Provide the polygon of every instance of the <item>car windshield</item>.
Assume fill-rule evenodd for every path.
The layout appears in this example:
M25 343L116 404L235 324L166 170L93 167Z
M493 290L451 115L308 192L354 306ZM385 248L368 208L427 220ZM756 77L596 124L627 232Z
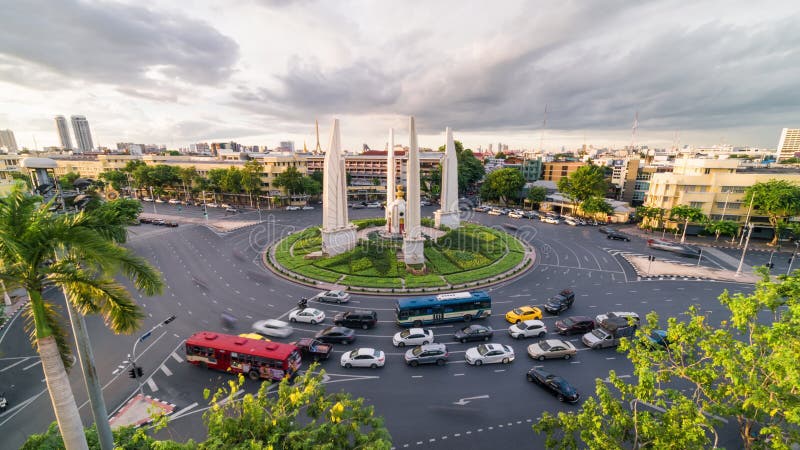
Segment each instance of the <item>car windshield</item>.
M567 299L564 297L560 295L557 295L551 298L551 302L556 303L560 303Z
M464 328L460 331L465 334L470 334L474 333L473 328L472 326L469 326Z
M418 346L412 349L412 355L417 356L419 356L423 351L422 347L420 346Z
M513 313L517 315L522 315L524 313L523 309L519 308L517 308L513 310Z
M358 349L357 349L350 352L349 351L348 357L351 359L355 358L358 354Z
M407 338L411 333L412 332L408 329L404 330L399 334L401 338Z
M571 395L575 394L575 389L568 383L564 379L559 377L556 377L552 380L555 385L557 385L562 394Z
M489 352L491 350L485 345L482 344L477 347L477 349L478 353L482 356Z
M547 341L542 341L539 343L539 347L544 351L546 351L550 349L551 347L548 343Z
M568 327L572 326L575 322L572 318L568 317L564 319L563 319L562 323L566 326Z
M600 329L596 329L592 331L592 334L601 339L605 339L605 338L607 334L606 332Z

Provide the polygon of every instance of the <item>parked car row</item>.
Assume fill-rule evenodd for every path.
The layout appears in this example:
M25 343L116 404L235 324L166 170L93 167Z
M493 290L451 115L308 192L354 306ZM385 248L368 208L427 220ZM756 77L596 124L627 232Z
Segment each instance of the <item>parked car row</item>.
M316 209L314 207L309 205L297 206L293 205L285 206L285 210L289 211L306 210L312 210Z
M168 221L164 219L151 218L143 217L138 218L139 223L170 227L178 227L179 223L172 221Z

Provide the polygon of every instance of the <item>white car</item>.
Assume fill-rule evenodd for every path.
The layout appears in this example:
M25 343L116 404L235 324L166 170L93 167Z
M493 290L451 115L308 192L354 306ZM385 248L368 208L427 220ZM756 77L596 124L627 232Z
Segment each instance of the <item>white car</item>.
M220 206L216 203L212 202L211 203L207 203L206 206L212 208L216 208Z
M181 204L182 202L180 200L176 199L171 199L167 201L169 202L167 203L172 204Z
M498 216L503 215L503 212L501 210L497 209L492 209L486 214L491 215Z
M560 224L560 220L552 217L546 217L546 216L541 219L542 223L543 222L551 224Z
M512 348L508 346L500 344L491 343L489 344L482 344L476 347L473 347L467 350L465 356L466 362L471 365L478 365L496 363L500 363L507 364L514 360L515 356Z
M565 220L565 224L572 226L578 226L579 224L579 223L576 219L570 218L566 218Z
M524 217L524 215L523 214L519 212L513 211L508 214L508 217L511 218L520 219Z
M319 293L313 298L321 302L340 303L347 303L350 299L350 294L344 291L340 290L332 290Z
M381 203L377 202L373 202L375 203L368 203L366 206L366 208L375 209L380 208L382 207Z
M149 197L144 197L143 196L142 201L148 202L152 202L153 200L153 198Z
M160 198L156 198L155 201L155 203L165 203L165 201L164 200Z
M230 205L226 203L223 203L219 206L222 208L231 208L231 205Z
M595 319L598 326L604 321L610 317L620 317L625 319L632 318L635 324L641 320L638 314L634 312L624 312L618 311L616 312L610 312L605 314L601 314L597 315Z
M540 320L526 320L512 325L508 328L509 334L516 339L520 339L530 337L543 337L547 332L547 326Z
M301 207L301 210L314 210L314 207L312 206L306 205Z
M294 211L302 209L298 206L288 205L290 206L286 206L285 210L290 211Z
M392 339L393 345L397 347L423 345L429 344L434 342L434 337L433 330L420 328L410 328L395 334Z
M385 355L383 351L378 350L371 348L360 348L344 353L341 357L340 362L341 366L346 368L357 367L365 367L374 368L383 367L385 363Z
M301 310L297 310L292 311L289 315L290 322L300 322L309 323L313 325L319 323L323 322L325 318L325 314L324 312L314 308L305 308Z
M270 319L256 321L252 326L253 331L262 335L276 337L287 337L292 334L293 330L288 323L280 320L271 319Z

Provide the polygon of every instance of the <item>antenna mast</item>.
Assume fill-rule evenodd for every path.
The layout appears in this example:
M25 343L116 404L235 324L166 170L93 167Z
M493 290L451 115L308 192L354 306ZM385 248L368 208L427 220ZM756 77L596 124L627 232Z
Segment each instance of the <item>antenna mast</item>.
M636 111L635 116L635 118L632 129L631 146L631 150L635 150L636 138L637 133L639 124L638 121L638 111Z
M546 128L547 122L547 110L548 106L546 103L544 111L544 115L542 125L542 129L540 135L540 151L544 152L543 145L544 133Z

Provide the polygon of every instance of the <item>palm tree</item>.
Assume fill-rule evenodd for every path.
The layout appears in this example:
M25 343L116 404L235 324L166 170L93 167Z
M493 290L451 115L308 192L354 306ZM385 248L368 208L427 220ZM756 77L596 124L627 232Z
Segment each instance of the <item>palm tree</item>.
M163 285L160 274L145 261L117 243L121 241L120 232L123 228L99 216L86 213L71 215L55 215L49 211L50 204L41 204L41 198L16 190L0 202L0 280L7 282L15 281L27 291L31 305L26 311L28 331L40 355L47 385L58 424L67 449L88 449L76 402L69 383L66 369L70 351L66 334L55 306L43 298L43 290L50 286L58 286L63 290L71 307L81 314L102 314L109 328L116 333L131 333L139 327L143 314L124 287L113 278L120 273L133 281L135 287L148 295L159 293Z

